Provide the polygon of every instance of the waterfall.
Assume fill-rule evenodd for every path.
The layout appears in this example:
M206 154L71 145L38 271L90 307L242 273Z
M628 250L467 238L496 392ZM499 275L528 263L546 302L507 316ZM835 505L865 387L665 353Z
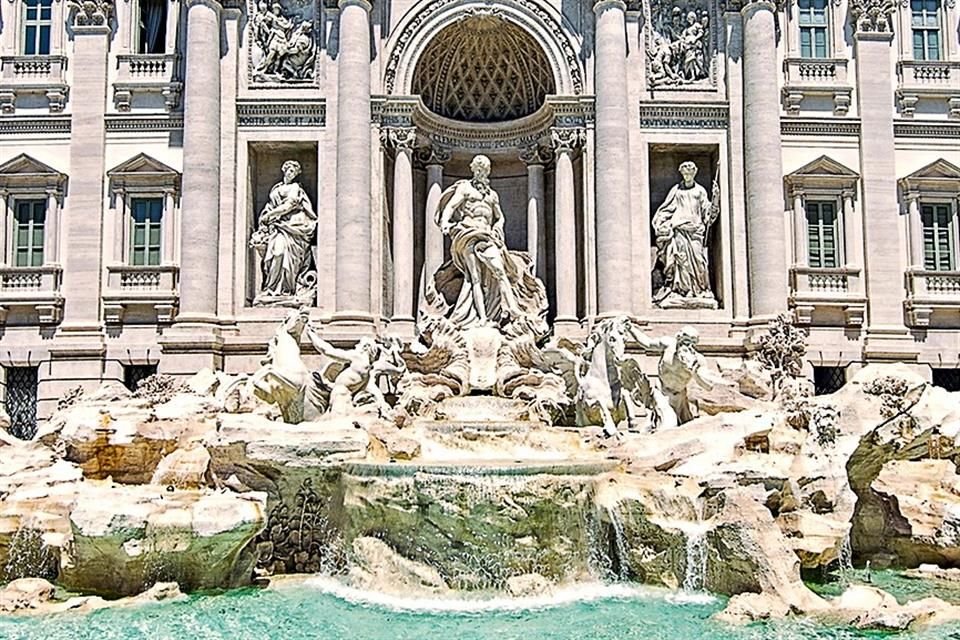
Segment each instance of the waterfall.
M624 530L622 518L616 504L608 509L608 515L610 520L613 537L612 543L612 549L615 554L616 562L611 563L611 573L615 572L615 577L621 581L626 581L629 577L629 561L628 546Z
M853 570L852 559L852 548L850 532L848 531L845 535L842 541L838 558L840 579L841 583L845 586L849 585Z
M623 521L618 504L610 505L601 505L594 503L593 512L586 528L588 535L590 572L595 578L606 581L629 581L629 548L626 538Z
M686 550L685 573L682 585L683 592L692 592L704 590L706 578L706 565L707 551L705 529L699 526L689 528L684 532L686 537Z
M14 533L10 540L8 559L5 567L0 567L0 579L11 580L26 577L39 577L51 579L57 575L57 559L42 539L42 534L39 530L28 527L22 527Z

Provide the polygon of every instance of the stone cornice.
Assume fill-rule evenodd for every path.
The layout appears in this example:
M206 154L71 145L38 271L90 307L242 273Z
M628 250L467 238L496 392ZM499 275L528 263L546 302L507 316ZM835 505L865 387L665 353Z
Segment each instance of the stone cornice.
M671 128L686 129L726 129L728 125L728 107L724 104L698 104L641 103L639 110L640 127L644 128L663 129Z
M896 0L850 0L850 10L855 29L855 35L873 33L893 34L893 16L896 11Z
M806 135L813 136L836 136L841 137L860 136L860 120L845 118L803 119L791 117L781 119L781 134L787 136L793 135L800 136Z
M289 100L237 101L237 119L239 127L324 127L326 123L326 107L325 100Z

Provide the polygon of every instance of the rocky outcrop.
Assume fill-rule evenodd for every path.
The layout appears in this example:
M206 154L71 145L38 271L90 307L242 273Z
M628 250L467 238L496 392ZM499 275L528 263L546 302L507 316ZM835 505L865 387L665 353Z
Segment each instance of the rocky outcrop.
M438 571L430 566L402 557L381 540L370 537L359 537L352 541L351 566L348 576L349 583L356 587L412 597L435 594L448 591L448 586Z
M180 590L176 583L157 583L142 593L131 597L108 600L95 596L75 596L65 600L55 600L55 586L43 579L33 578L27 578L13 581L0 591L0 614L21 616L28 615L48 615L68 612L73 613L86 613L107 608L115 608L182 599L186 597Z
M266 496L261 494L212 493L195 491L172 491L159 486L118 487L91 481L84 484L70 513L72 541L58 580L69 589L108 596L133 595L160 581L174 581L188 590L237 586L249 582L254 559L248 547L266 523Z

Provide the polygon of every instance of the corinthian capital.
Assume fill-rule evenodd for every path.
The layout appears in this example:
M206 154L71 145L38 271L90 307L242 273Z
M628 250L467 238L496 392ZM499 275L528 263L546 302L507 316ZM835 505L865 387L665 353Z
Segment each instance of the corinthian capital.
M893 28L892 16L896 10L896 0L850 0L850 11L855 22L856 32L861 33L893 33Z
M586 139L586 133L584 129L577 127L555 127L551 129L551 138L552 144L556 153L571 152L585 143Z
M381 129L381 143L384 147L393 148L398 151L411 151L415 145L416 141L416 129L411 127L391 127Z
M72 27L103 27L108 26L113 12L114 4L113 0L68 0L69 16L69 22Z

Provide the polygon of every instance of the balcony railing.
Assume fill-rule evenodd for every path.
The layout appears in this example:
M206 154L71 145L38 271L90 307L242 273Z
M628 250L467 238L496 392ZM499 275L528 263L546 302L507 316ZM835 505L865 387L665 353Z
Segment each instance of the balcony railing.
M938 309L951 311L954 315L960 308L960 271L946 271L924 270L915 269L907 271L906 276L907 299L905 303L908 324L912 326L924 327L930 325L931 317L936 313Z
M156 321L160 323L171 323L176 314L178 299L177 289L179 269L174 265L144 266L122 265L108 265L107 287L103 295L105 319L108 324L118 324L124 322L129 310L133 308L152 310L156 315Z
M799 324L814 324L816 316L827 320L841 312L844 325L857 326L862 324L865 310L865 301L860 280L860 269L851 267L829 268L820 268L801 266L795 266L790 271L791 295L790 301Z
M840 58L817 59L805 58L789 58L784 61L785 82L783 93L784 105L788 114L795 115L799 114L801 104L806 96L827 96L833 98L835 115L846 115L851 103L852 89L847 78L847 60Z
M47 324L60 322L63 300L60 291L62 269L58 266L20 267L0 266L0 323L6 321L8 313L12 310L35 312L40 323Z
M949 118L960 118L960 61L925 61L903 60L897 64L898 84L897 94L901 115L908 117L914 116L917 103L922 99L946 100Z
M120 111L130 111L133 105L134 97L139 94L156 94L162 96L164 106L169 112L178 106L182 89L182 83L178 81L178 73L179 57L175 54L123 54L117 56L118 73L114 88L114 100L116 108Z
M35 56L0 56L0 110L4 113L15 113L17 96L29 94L41 94L47 97L50 111L55 113L63 111L69 89L64 78L67 65L67 57L59 55L37 55Z

